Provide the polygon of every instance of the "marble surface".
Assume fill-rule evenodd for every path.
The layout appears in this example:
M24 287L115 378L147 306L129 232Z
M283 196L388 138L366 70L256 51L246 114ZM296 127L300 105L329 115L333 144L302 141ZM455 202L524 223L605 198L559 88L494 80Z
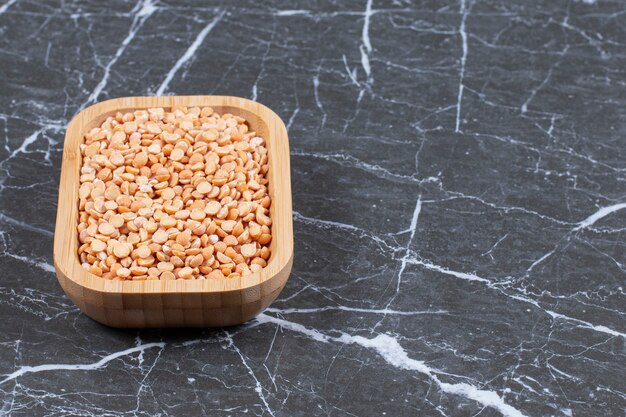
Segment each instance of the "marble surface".
M626 230L626 4L615 0L582 1L426 0L418 2L379 0L350 1L180 2L169 0L125 2L3 0L0 15L0 414L20 416L58 415L139 416L622 416L626 408L625 324ZM230 329L122 331L103 327L80 313L58 286L52 264L52 244L64 128L73 115L94 102L112 97L149 94L226 94L253 98L271 107L286 121L290 133L296 257L292 276L278 300L258 320Z

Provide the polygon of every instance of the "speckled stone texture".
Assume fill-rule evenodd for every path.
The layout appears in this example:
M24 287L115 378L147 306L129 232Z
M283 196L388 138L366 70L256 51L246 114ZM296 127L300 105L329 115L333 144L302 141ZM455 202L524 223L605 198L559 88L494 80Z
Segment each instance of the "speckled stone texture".
M20 416L86 415L105 416L623 416L626 408L625 322L626 232L626 4L620 1L507 1L503 0L194 2L160 1L121 2L8 0L0 6L0 414ZM292 277L277 301L259 319L235 328L216 330L119 331L101 326L79 312L58 286L51 261L64 128L75 113L96 101L114 97L146 94L221 94L247 97L273 108L289 125L296 253Z

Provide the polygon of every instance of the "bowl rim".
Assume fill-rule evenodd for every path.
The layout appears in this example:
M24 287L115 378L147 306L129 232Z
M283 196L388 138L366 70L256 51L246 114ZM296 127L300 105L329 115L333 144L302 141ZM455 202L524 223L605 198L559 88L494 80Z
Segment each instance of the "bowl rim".
M63 277L86 289L101 293L221 293L255 288L277 276L290 267L293 259L293 230L288 136L285 124L276 113L264 105L245 98L230 96L196 96L134 96L116 98L99 102L80 111L69 123L66 131L61 170L54 243L54 265L59 278ZM79 146L83 141L87 125L118 111L159 107L170 108L174 106L210 106L220 112L225 108L248 115L245 119L252 124L264 123L266 127L269 164L269 192L272 199L270 210L272 221L272 241L270 245L272 254L266 267L245 277L215 280L170 280L118 281L108 280L90 273L81 266L78 257L78 235L77 231L79 171L82 162ZM251 123L250 118L258 119Z

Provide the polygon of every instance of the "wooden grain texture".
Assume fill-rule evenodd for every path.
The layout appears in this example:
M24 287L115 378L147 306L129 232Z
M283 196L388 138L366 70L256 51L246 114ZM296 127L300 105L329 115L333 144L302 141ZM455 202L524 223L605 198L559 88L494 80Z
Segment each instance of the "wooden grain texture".
M250 320L271 304L283 288L289 276L293 260L293 233L288 136L284 123L272 110L258 103L242 98L227 96L170 96L166 97L128 97L109 100L90 106L75 116L68 126L64 146L54 244L54 262L59 282L66 293L84 313L101 323L115 327L217 327L234 325ZM81 266L78 257L78 235L77 230L79 175L81 156L79 148L86 132L117 112L158 107L170 108L177 105L194 106L210 106L220 113L229 113L244 117L252 129L266 140L269 154L269 191L272 201L270 211L272 226L271 256L266 267L260 271L241 278L216 280L128 281L111 281L91 274Z

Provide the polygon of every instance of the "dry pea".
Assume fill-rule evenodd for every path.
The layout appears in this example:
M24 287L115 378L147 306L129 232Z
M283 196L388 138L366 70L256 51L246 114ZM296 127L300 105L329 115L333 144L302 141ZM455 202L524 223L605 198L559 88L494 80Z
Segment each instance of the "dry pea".
M116 228L112 225L108 223L104 222L99 225L98 228L99 233L100 233L107 236L112 234L115 232Z
M108 117L100 126L89 131L81 148L83 159L79 192L79 257L82 265L92 273L105 279L128 280L222 279L248 275L265 267L270 256L271 220L269 213L271 202L268 192L268 152L265 146L265 140L252 131L244 119L230 114L219 114L209 107L202 108L178 106L167 112L162 108L135 111Z
M254 256L257 251L256 245L254 244L247 244L241 246L241 253L244 257L249 258L253 256Z
M137 256L140 258L146 258L150 256L151 255L151 251L149 247L145 245L138 247L137 250Z
M128 245L123 243L116 243L113 248L113 254L118 258L125 258L129 255L131 250L130 249Z
M157 265L158 270L163 271L170 271L170 272L174 270L174 265L168 262L159 262Z
M167 242L168 238L168 234L162 229L158 229L152 236L152 240L157 243L163 243Z
M164 271L166 272L162 272L160 276L160 279L165 280L172 280L176 279L175 275L172 272L168 271Z
M91 241L91 250L96 253L103 252L106 248L106 243L96 239L95 239Z
M178 273L179 277L180 278L184 279L188 279L192 278L194 272L192 268L188 267L183 267L185 268L181 268Z
M110 221L111 222L109 223L117 229L121 228L124 224L125 223L124 218L120 215L119 214L111 217Z
M121 278L127 278L129 277L131 273L130 269L122 267L116 270L116 275Z
M207 194L213 189L212 185L208 182L206 181L202 181L197 185L196 189L199 193L203 194Z
M221 209L221 204L217 201L213 200L213 201L208 202L206 207L205 210L206 213L212 216L217 214Z

